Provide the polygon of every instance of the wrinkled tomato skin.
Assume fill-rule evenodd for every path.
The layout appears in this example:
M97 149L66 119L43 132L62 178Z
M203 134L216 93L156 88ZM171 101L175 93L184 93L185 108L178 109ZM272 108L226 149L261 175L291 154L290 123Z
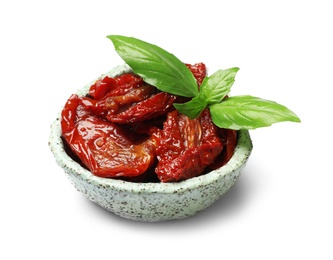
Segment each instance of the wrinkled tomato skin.
M164 92L161 92L148 98L138 103L134 106L130 107L123 112L116 114L109 114L105 117L111 122L118 123L122 124L140 122L156 118L164 114L169 110L173 109L173 103L176 98L175 96L169 94Z
M156 154L159 162L155 170L156 173L161 182L176 182L197 176L201 174L207 166L214 162L215 158L220 154L223 148L223 144L218 136L217 130L211 121L209 112L206 108L198 119L191 120L187 117L178 113L178 111L173 111L168 114L168 118L165 122L163 131L160 134L156 150Z
M209 164L209 169L214 170L219 168L226 164L231 158L233 156L235 148L237 144L238 136L238 131L229 129L223 129L219 128L219 134L222 141L224 145L224 149L216 159L210 166Z
M72 130L76 126L76 122L87 116L92 114L93 113L88 110L87 111L82 103L82 99L74 93L68 100L65 105L64 108L61 113L62 118L61 121L62 132L67 132Z
M94 100L86 100L86 103L94 113L112 122L120 124L129 124L154 119L164 114L173 109L173 104L177 97L167 93L159 91L154 87L145 83L140 76L128 73L119 76L113 79L108 77L99 80L90 87L89 94Z
M61 113L62 116L61 123L62 132L66 132L69 131L75 127L75 123L77 115L76 116L76 112L77 108L81 101L77 95L73 94L67 101L64 108Z
M204 78L206 77L207 73L206 65L203 63L198 63L194 64L186 64L186 65L190 70L194 76L197 82L197 83L199 87L202 83Z
M142 78L136 75L128 73L126 73L114 78L109 77L107 76L103 78L98 80L91 86L89 90L89 94L92 98L96 100L100 100L106 97L106 95L114 96L118 96L123 95L130 91L132 89L144 84Z
M62 136L75 155L79 157L82 162L94 175L102 177L118 177L120 176L133 177L140 175L147 171L154 162L154 147L150 141L131 132L126 128L112 123L93 115L82 106L82 99L74 94L66 104L62 112L62 118L61 122L62 130Z
M115 89L116 89L118 85L117 81L113 78L107 76L102 79L95 82L96 83L92 85L89 90L89 95L95 99L96 100L100 100L105 97L106 94Z
M193 120L175 110L172 103L186 103L189 99L159 91L154 87L145 83L141 77L130 72L113 78L107 76L96 81L90 88L87 96L71 95L62 111L61 118L62 137L69 155L87 168L96 176L120 179L135 182L177 182L191 178L221 167L229 161L233 154L237 143L237 131L217 128L212 122L208 109L205 109L199 117ZM199 88L207 73L205 63L186 64L193 74L198 84Z

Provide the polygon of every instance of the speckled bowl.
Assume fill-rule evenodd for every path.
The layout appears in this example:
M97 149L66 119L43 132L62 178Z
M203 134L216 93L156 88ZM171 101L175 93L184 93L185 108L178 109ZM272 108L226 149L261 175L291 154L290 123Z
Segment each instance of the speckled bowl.
M60 115L54 122L51 127L51 132L49 140L49 145L58 165L63 168L73 185L89 199L104 208L120 216L128 219L153 222L184 218L192 216L205 209L217 200L231 188L239 176L247 161L252 151L252 143L248 130L240 130L237 145L233 156L227 164L220 168L201 176L192 178L178 183L136 183L119 180L97 177L74 161L65 151L61 136ZM108 75L112 77L131 71L128 66L124 65L115 68L108 73L101 76L102 77ZM85 95L93 82L77 92L78 95Z

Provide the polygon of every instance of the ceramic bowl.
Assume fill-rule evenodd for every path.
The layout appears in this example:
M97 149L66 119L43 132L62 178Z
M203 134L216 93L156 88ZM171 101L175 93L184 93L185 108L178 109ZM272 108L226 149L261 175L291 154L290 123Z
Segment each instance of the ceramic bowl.
M137 183L94 176L90 171L84 168L70 157L66 152L61 137L60 113L58 117L51 126L51 132L49 140L49 145L58 165L62 168L75 188L90 200L104 208L122 217L133 220L153 222L184 218L192 216L205 209L216 201L232 187L240 175L242 169L244 168L252 150L252 142L248 130L240 130L237 145L233 156L226 165L209 173L183 181L175 183ZM100 77L108 76L113 77L130 71L129 66L123 65L115 68L108 73ZM78 95L86 95L89 88L95 81L89 84L77 92Z

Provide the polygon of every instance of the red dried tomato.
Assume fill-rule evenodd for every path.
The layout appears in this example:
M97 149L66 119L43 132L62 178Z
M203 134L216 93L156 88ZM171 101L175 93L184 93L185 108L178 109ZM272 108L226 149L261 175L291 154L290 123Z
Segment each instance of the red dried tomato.
M215 169L225 164L232 156L237 140L237 131L222 129L217 128L212 122L209 111L205 109L197 119L192 120L185 116L178 113L173 107L174 102L186 102L187 98L178 97L158 90L154 87L145 83L140 76L129 73L113 78L107 76L96 81L91 87L87 96L83 97L72 95L68 100L62 112L61 128L63 138L74 155L82 163L95 175L103 177L121 178L130 181L149 182L154 181L171 182L184 180L204 173L206 169ZM202 62L192 65L186 64L196 79L199 87L206 75L206 67Z
M89 94L95 101L90 101L91 109L100 116L102 116L111 122L126 124L147 120L154 119L173 109L172 103L176 100L176 96L163 92L158 91L156 88L143 82L142 78L136 75L127 73L119 76L113 79L108 77L99 80L90 87Z
M91 170L94 175L104 177L118 177L122 176L131 177L140 175L147 171L154 162L154 147L147 137L133 132L123 126L117 125L100 118L92 114L92 112L86 109L82 99L74 94L67 102L62 112L62 135L76 156Z
M178 111L174 111L170 112L164 124L164 128L160 134L156 151L156 155L159 162L155 170L158 177L162 182L173 182L183 180L200 175L208 165L214 162L215 158L220 154L223 148L223 144L217 133L216 128L212 122L210 116L208 109L204 110L199 118L192 120L186 116L178 113Z
M93 97L95 100L99 100L101 99L108 93L112 90L117 89L118 85L117 81L113 78L107 76L95 82L96 83L92 85L89 90L89 95Z
M173 109L173 103L176 98L175 96L164 92L161 92L148 98L130 107L124 111L119 113L113 114L114 113L109 113L106 118L112 122L124 124L129 123L140 122L158 117Z
M203 80L206 76L207 73L206 66L204 63L198 63L194 64L186 64L186 66L190 69L194 76L199 86L200 86Z
M224 145L223 151L221 152L214 162L210 166L209 164L209 169L214 170L219 168L226 164L230 159L233 156L234 150L237 144L237 139L238 131L229 129L224 129L218 128L219 135Z
M144 84L142 78L136 75L128 73L113 78L107 76L103 78L98 80L90 87L89 91L89 95L95 99L95 100L99 100L103 99L106 95L111 96L121 96L127 93L132 89Z

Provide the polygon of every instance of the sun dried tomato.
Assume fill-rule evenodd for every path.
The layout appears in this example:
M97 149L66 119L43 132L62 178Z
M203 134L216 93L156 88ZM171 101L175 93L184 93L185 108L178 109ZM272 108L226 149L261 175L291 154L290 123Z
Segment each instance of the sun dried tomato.
M209 169L214 170L221 167L227 163L233 155L237 142L238 131L229 129L224 129L220 128L218 129L219 135L224 145L223 151L221 152L214 162L210 166L209 164Z
M219 155L223 148L223 144L218 135L216 128L212 122L210 116L208 109L204 110L199 118L192 120L186 116L178 113L178 111L173 111L169 113L164 125L163 131L160 132L156 154L159 162L155 170L158 177L162 182L174 182L183 180L200 175L208 165L214 162L215 158Z
M120 75L114 78L113 78L106 76L103 78L98 80L91 86L89 90L89 95L94 98L92 99L99 100L103 99L106 95L111 96L120 96L125 94L131 90L132 89L144 84L143 79L140 77L136 75L128 73Z
M197 119L192 120L176 111L173 106L174 102L180 103L187 102L188 98L179 97L158 90L154 87L144 82L142 78L132 73L128 73L112 78L107 76L96 81L90 88L88 95L84 97L73 95L69 98L62 112L61 126L63 139L69 147L73 157L85 166L96 176L118 178L129 181L140 182L173 182L183 180L203 174L208 171L222 166L232 157L237 140L237 131L222 129L217 128L212 122L209 111L205 109ZM186 64L196 78L199 88L206 75L206 67L202 62L192 65Z
M147 120L152 119L167 113L169 111L174 109L172 105L176 97L165 92L161 92L148 98L130 107L124 111L116 114L110 113L105 117L111 122L119 123L124 124L128 123L141 122Z
M118 86L118 85L117 81L113 78L107 76L102 79L98 80L90 87L89 91L89 95L93 97L95 100L99 100L101 99L108 93L112 90L117 88Z
M173 109L173 103L177 97L167 93L158 91L156 88L143 82L142 78L136 75L128 73L113 78L106 77L97 81L90 87L89 94L94 100L87 100L87 105L90 101L90 109L100 116L102 116L111 122L123 124L128 124L153 119L165 114L169 111Z
M74 94L67 102L62 112L62 135L75 155L79 157L83 164L87 166L94 175L104 177L118 177L122 176L131 177L140 175L147 171L154 162L154 147L150 141L146 136L135 133L123 126L117 125L93 115L90 110L86 110L81 98Z
M186 66L190 69L196 80L198 84L198 86L200 86L203 80L206 76L207 73L206 66L204 63L197 63L195 64L186 64Z

